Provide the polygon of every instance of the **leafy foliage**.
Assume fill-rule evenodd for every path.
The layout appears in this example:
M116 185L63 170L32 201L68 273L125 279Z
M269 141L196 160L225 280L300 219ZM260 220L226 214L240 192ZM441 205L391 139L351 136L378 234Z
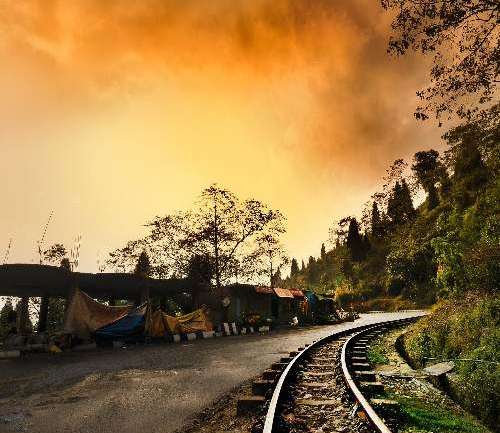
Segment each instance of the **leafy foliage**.
M388 51L395 55L403 55L412 49L433 56L433 63L430 71L431 83L429 87L417 93L423 104L417 108L415 115L418 119L427 119L433 111L438 119L447 114L456 113L463 117L469 117L478 110L478 105L491 101L494 97L498 81L500 52L500 6L497 0L455 0L451 1L433 0L381 0L383 8L396 12L392 25L394 33L390 40ZM471 99L478 103L471 104Z

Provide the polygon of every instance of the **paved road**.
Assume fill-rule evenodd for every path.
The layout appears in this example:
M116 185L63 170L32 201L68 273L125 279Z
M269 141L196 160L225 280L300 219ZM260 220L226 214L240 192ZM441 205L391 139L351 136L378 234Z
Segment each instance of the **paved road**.
M86 433L140 433L172 432L180 428L204 408L245 381L255 377L288 352L334 331L364 324L416 315L416 312L366 314L354 322L328 326L304 328L275 332L262 336L257 335L221 338L176 345L171 344L102 350L84 353L70 353L57 356L39 355L22 360L0 360L0 433L16 431L39 433L79 432Z

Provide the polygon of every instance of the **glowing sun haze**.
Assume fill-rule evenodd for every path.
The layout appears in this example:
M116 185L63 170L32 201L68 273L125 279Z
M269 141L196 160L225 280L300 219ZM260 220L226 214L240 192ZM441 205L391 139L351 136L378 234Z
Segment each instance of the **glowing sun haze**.
M9 262L30 262L36 258L36 241L51 210L55 212L45 243L62 242L71 247L75 235L83 234L80 270L95 271L98 258L104 261L107 252L142 234L141 224L154 216L189 207L203 188L216 181L244 198L253 196L284 212L288 219L287 246L292 257L317 256L333 219L358 212L377 186L389 163L397 157L408 157L421 148L437 147L440 131L431 124L419 125L412 118L416 90L426 83L426 65L420 56L394 60L385 54L391 20L376 0L206 0L130 0L6 1L0 3L0 159L2 206L0 214L0 248L14 238Z

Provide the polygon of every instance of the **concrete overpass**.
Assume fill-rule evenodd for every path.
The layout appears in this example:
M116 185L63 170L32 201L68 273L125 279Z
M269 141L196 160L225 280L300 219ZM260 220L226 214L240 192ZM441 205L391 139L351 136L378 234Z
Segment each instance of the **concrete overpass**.
M0 266L0 296L11 296L20 297L25 304L24 313L27 322L27 298L32 297L42 297L38 330L45 331L48 308L48 301L50 297L57 297L70 299L74 289L78 288L95 298L106 299L110 300L125 299L137 302L149 296L163 297L191 291L185 279L152 279L133 274L121 273L88 273L72 272L64 268L55 266L31 264L7 264ZM19 329L23 329L21 323Z

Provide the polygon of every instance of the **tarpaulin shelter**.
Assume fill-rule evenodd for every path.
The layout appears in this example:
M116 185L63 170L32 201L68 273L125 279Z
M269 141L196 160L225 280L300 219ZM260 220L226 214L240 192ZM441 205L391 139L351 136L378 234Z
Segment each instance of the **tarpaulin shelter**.
M130 306L107 306L96 301L80 290L76 289L72 297L66 313L64 328L64 332L70 334L77 336L83 339L87 339L98 329L127 315L132 307Z
M152 337L162 337L168 334L189 333L211 331L213 328L212 324L209 320L206 307L202 307L186 315L176 317L168 315L160 310L156 311L152 314L151 320L148 331Z
M149 305L146 303L129 312L129 313L115 321L104 326L95 331L95 335L96 339L109 340L126 340L143 336L146 327L146 323L149 310Z

